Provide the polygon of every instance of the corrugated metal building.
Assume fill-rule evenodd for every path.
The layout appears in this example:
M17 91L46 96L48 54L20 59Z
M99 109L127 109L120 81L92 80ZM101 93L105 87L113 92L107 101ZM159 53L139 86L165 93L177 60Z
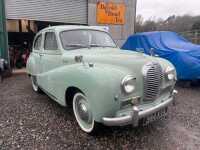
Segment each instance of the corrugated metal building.
M66 24L87 25L96 25L108 26L109 30L113 37L120 47L128 36L134 33L134 26L136 11L136 0L1 0L1 2L5 1L6 19L7 19L6 24L8 35L9 46L19 44L26 40L31 44L34 35L37 31L47 26L52 25ZM6 20L1 18L1 27L0 31L2 36L5 33L5 28L3 28L2 20ZM99 18L102 19L102 15L106 17L108 22L98 22ZM0 7L1 16L0 17L4 16L4 7ZM6 35L0 37L2 38L0 42L6 41ZM2 54L6 54L5 47L4 49L0 48ZM102 20L105 21L105 18ZM0 5L3 6L3 4Z
M128 37L130 35L134 33L134 27L136 15L136 6L137 0L110 0L110 1L115 3L118 4L124 4L125 6L125 12L124 16L125 20L124 24L119 24L115 25L111 24L107 24L105 25L109 26L110 31L113 37L120 47L123 44ZM91 25L99 25L96 20L96 5L98 1L99 0L88 0L88 24ZM103 0L105 2L109 2L109 0Z
M87 0L6 0L6 4L7 16L8 19L18 19L35 20L52 22L71 23L82 24L86 24L88 23L87 19L88 13L88 5Z
M74 24L95 25L99 25L96 20L97 16L96 11L98 1L99 2L103 2L122 3L124 4L126 9L125 16L125 23L122 25L118 25L102 24L108 26L109 26L110 31L114 38L120 46L128 36L134 32L134 26L136 7L136 0L80 0L6 0L6 15L7 19L21 20L25 19L26 20L43 21L50 22L56 22L68 24Z

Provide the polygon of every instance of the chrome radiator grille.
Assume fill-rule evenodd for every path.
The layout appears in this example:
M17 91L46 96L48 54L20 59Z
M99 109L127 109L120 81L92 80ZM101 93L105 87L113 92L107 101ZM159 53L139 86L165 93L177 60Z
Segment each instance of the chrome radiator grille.
M163 76L162 66L161 68L160 64L156 63L148 63L150 64L146 64L143 68L144 84L144 101L151 101L156 100L156 99L158 96L160 92L161 84Z

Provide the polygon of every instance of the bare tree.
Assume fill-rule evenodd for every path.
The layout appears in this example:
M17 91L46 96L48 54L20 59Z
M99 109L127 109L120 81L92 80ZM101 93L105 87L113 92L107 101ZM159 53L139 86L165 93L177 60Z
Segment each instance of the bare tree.
M143 20L144 20L142 16L143 15L137 15L136 20L136 22L135 27L137 32L143 32L143 28L142 30L143 26L142 28L143 24Z
M145 21L144 21L142 16L140 14L136 19L136 32L143 32L152 31L159 30L157 31L163 30L167 31L182 32L191 30L195 28L198 28L200 24L200 16L192 16L188 15L178 16L173 15L169 16L166 20L161 19L155 20L151 18Z

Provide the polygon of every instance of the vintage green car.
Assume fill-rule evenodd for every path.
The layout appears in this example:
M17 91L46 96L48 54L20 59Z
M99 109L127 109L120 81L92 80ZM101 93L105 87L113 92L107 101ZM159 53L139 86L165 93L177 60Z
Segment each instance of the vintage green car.
M118 48L108 32L103 27L81 26L71 26L54 26L46 28L39 32L35 38L32 51L27 63L27 73L31 76L33 91L38 92L43 91L50 97L61 105L73 108L74 115L81 129L88 133L93 133L99 124L103 124L109 126L122 126L130 124L134 126L138 126L140 121L148 123L160 119L165 116L167 109L174 100L174 96L176 92L174 88L176 81L176 72L174 66L166 60L156 57L146 55L142 53L127 51L123 51Z

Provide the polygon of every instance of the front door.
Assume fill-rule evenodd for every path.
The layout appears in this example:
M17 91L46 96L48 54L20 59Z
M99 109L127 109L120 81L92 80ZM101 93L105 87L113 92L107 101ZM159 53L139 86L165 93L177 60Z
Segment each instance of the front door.
M44 36L43 53L41 59L42 76L43 76L41 83L44 90L50 94L51 92L51 96L55 98L56 96L56 86L57 88L56 81L56 69L62 65L61 52L58 47L56 35L53 31L50 30L46 32L45 31Z
M37 35L34 41L33 48L33 53L30 54L34 56L33 57L35 61L35 67L33 72L35 73L33 74L37 76L37 80L39 80L41 72L42 72L41 61L41 57L43 52L42 51L42 34L38 34L40 35Z

